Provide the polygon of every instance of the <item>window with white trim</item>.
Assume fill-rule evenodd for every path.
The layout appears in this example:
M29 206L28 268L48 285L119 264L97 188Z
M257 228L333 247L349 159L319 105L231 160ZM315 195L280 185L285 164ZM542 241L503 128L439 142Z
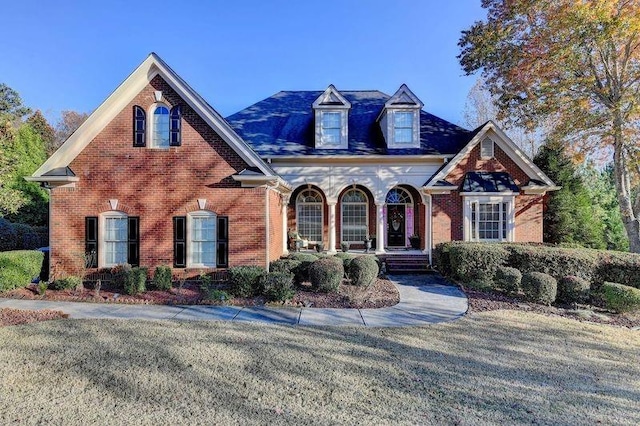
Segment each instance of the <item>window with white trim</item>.
M152 146L156 148L169 148L170 144L170 115L169 108L162 104L157 104L153 110L152 116L153 118L151 135L152 133Z
M189 214L187 224L189 236L187 254L188 252L188 267L216 267L216 235L216 215L208 211L197 211Z
M313 243L318 243L322 241L323 225L323 201L322 197L318 191L311 189L301 191L296 200L296 224L298 234L304 239L306 239Z
M394 144L413 144L413 126L414 114L412 111L408 112L402 111L395 111L393 115L394 123Z
M365 193L358 189L352 189L343 194L341 205L341 241L353 243L361 243L366 239L368 232L368 199Z
M103 240L104 247L103 251L104 255L104 261L101 266L107 267L111 267L122 264L127 263L128 259L128 218L126 214L118 212L111 212L102 215L104 227Z
M338 111L321 111L320 136L321 145L341 145L342 141L342 112Z
M514 210L513 205L514 201L512 196L487 196L485 197L465 197L465 240L472 241L514 241Z

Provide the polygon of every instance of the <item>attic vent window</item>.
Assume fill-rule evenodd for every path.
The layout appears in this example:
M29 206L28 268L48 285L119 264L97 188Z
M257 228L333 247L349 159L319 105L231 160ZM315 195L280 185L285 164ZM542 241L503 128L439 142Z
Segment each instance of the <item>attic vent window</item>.
M481 151L481 158L484 159L489 159L494 158L494 141L489 138L484 138L486 139L482 140L480 149Z

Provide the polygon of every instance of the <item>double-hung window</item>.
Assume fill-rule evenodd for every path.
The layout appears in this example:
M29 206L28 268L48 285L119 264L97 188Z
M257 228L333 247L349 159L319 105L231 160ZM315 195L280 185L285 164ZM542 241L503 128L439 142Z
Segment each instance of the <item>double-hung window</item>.
M394 144L413 144L413 128L414 112L395 111L393 115L394 123Z
M321 116L321 143L324 145L341 145L342 125L342 113L338 111L337 112L331 111L322 111Z
M111 267L127 263L135 266L139 266L139 217L133 217L119 211L110 211L98 216L85 218L85 257L89 267Z
M471 241L513 241L514 215L512 197L474 197L471 199L466 200L465 207L466 216L465 221L465 239Z
M219 216L212 212L202 210L191 213L187 216L177 216L173 218L174 244L174 268L224 268L228 267L228 238L229 233L228 226L228 216Z

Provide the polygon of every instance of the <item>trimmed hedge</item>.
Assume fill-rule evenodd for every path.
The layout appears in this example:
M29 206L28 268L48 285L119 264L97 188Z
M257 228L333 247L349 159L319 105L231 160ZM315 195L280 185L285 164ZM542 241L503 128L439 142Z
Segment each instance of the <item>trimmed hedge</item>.
M228 270L230 286L232 294L239 297L250 297L261 293L262 291L260 279L266 272L264 268L256 266L236 266L238 267L233 267Z
M339 258L332 257L316 260L309 268L309 279L314 290L325 293L336 292L344 276L344 269L342 261Z
M558 289L557 300L563 303L571 304L576 303L584 303L588 302L590 295L590 284L587 280L574 276L565 276L558 283Z
M634 311L640 310L640 289L620 284L619 283L605 282L600 288L598 292L606 308L618 313Z
M171 267L164 265L156 266L153 278L152 283L153 288L166 291L172 289L172 271Z
M456 278L464 282L479 281L489 281L493 280L498 267L505 265L508 259L508 253L502 245L498 244L474 243L469 243L465 244L456 244L451 246L449 250L449 256L452 275Z
M349 269L347 274L351 280L351 283L356 286L368 287L373 283L378 274L379 268L375 256L361 256L354 259L350 262Z
M522 273L516 268L502 266L497 268L495 278L495 282L499 288L504 290L509 293L517 293L520 289L522 277Z
M533 302L549 305L555 301L557 294L557 281L551 276L547 274L539 272L526 272L522 277L521 286L526 298Z
M309 281L309 269L310 265L319 259L317 255L302 253L292 253L289 257L289 259L294 260L301 263L296 267L294 272L295 276L295 282L298 284Z
M275 272L282 273L291 274L295 275L296 269L303 262L296 260L284 258L278 259L270 262L270 272Z
M136 295L142 293L146 291L146 283L148 276L148 268L144 267L135 267L128 271L125 275L124 286L124 290L126 294L131 295Z
M33 279L39 276L42 266L44 258L44 254L39 251L29 251L21 250L19 251L14 251L0 252L0 291L4 291L19 288L25 287L30 284Z
M261 283L264 293L268 300L273 301L284 301L289 300L296 294L293 285L293 275L285 272L271 272L267 274L264 274L261 278Z
M125 283L128 275L132 269L132 266L127 263L116 265L110 269L111 275L112 283L115 287L119 288L124 289Z
M558 281L569 275L579 277L592 283L595 288L608 280L640 289L640 254L636 254L603 250L567 248L537 244L513 243L490 243L448 242L439 244L434 251L434 264L442 274L464 282L492 280L498 266L503 265L516 268L522 272L541 272L551 275Z
M78 288L82 283L81 278L76 276L70 276L55 280L52 286L55 290L70 290Z
M339 259L343 262L343 266L345 271L345 278L348 278L350 266L351 262L357 257L356 255L344 252L339 252L334 255L335 258Z
M48 227L35 226L19 223L12 223L3 218L0 218L0 251L27 250L31 250L46 246L48 245Z

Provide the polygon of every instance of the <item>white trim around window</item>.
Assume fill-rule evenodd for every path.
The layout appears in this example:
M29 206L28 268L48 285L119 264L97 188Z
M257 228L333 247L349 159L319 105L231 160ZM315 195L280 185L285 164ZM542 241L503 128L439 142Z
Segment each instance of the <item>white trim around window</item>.
M386 135L389 148L420 148L420 110L415 108L394 108L387 111L388 116L386 121L387 129Z
M483 196L463 196L464 215L463 219L464 237L464 241L507 242L511 242L515 241L515 195L485 195Z
M346 149L348 146L348 108L334 108L330 109L322 108L315 109L315 148L338 149Z
M119 211L109 211L99 215L98 236L98 266L101 268L108 268L127 263L128 257L128 215Z
M161 149L170 149L170 138L171 108L167 105L163 103L154 103L151 107L147 115L148 125L148 135L149 147ZM162 114L156 114L156 111L161 108L164 109ZM157 129L161 125L162 129ZM166 114L164 114L164 110L166 110Z
M296 229L301 238L308 240L311 243L322 243L324 217L324 205L322 197L320 193L314 189L306 189L301 192L296 199Z
M192 212L187 215L187 268L212 268L216 267L217 224L217 217L215 213L203 210Z
M368 235L369 213L368 198L364 191L357 189L351 189L344 193L341 200L341 241L352 243L362 243Z

